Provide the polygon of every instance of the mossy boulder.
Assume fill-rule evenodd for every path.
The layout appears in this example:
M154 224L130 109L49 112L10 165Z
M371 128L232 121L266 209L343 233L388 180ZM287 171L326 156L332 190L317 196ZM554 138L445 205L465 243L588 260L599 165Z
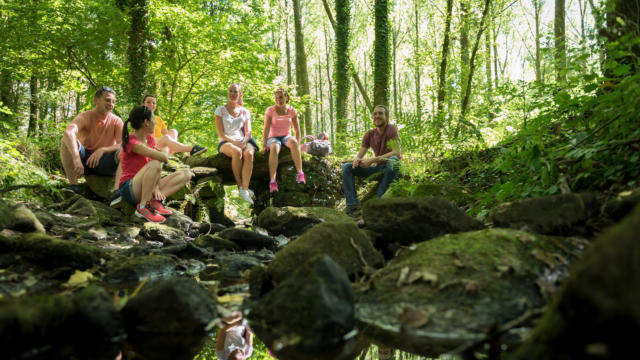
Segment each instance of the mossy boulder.
M70 198L64 210L68 213L80 217L88 218L101 225L118 225L122 220L122 214L120 211L116 210L101 202L90 200L80 196Z
M605 211L611 219L617 221L621 219L625 216L629 214L640 202L640 189L633 189L635 190L625 191L617 194L608 200L605 207Z
M145 238L152 241L157 241L161 242L166 245L182 244L186 242L185 237L185 233L181 230L163 224L150 222L143 223L142 233Z
M530 310L545 306L558 280L566 276L570 263L585 243L576 239L554 238L508 229L489 229L472 232L445 235L402 249L395 258L373 276L368 287L362 288L356 295L356 317L366 335L385 345L429 357L437 357L462 345L485 337L489 329L517 318ZM502 339L507 344L517 344L523 340L516 334L509 334Z
M114 176L85 175L86 183L91 190L93 192L101 198L106 200L110 199L113 192L114 183L115 179Z
M232 228L227 228L217 233L216 235L222 238L233 242L243 249L248 250L258 250L263 249L276 250L279 245L279 242L271 236L262 234L251 230L234 227Z
M469 203L472 198L470 194L462 187L455 185L447 184L423 183L419 183L409 187L391 186L384 195L383 198L414 197L437 197L445 199L459 206L463 206Z
M78 269L86 269L100 264L101 260L107 258L108 254L103 249L86 245L68 240L62 240L54 238L44 234L31 233L24 236L16 243L16 250L21 254L23 258L44 268L48 269L67 266Z
M13 213L9 221L10 223L7 227L17 231L26 232L35 232L44 234L46 232L44 227L38 219L31 210L24 205L18 205L13 211Z
M230 240L225 239L217 235L208 234L199 237L194 240L195 245L204 248L210 249L215 251L222 250L241 250L241 247L234 242Z
M107 274L104 278L108 283L136 283L141 281L146 278L152 280L174 276L178 272L176 271L177 263L171 257L160 255L149 255L120 259L112 261L108 267Z
M632 357L637 351L637 341L640 330L640 245L638 239L638 228L640 228L640 207L636 206L631 214L597 238L573 269L561 292L527 340L514 357L516 359L622 359Z
M557 235L588 235L586 223L590 214L599 212L599 204L594 200L594 196L589 194L561 194L540 198L525 199L502 204L492 211L491 218L495 226L512 228L544 234Z
M385 250L390 244L395 243L406 245L419 242L448 233L456 233L481 229L483 227L481 223L467 215L455 205L443 199L436 197L418 197L414 198L403 198L377 199L364 203L362 212L366 228L381 233L382 237L377 240L376 247Z
M287 236L292 236L301 234L313 225L324 222L353 222L352 218L345 214L332 208L320 207L283 207L279 208L273 207L268 207L260 213L257 219L257 225L267 230L273 234L281 234Z
M354 222L327 222L316 225L279 251L267 269L269 276L276 282L282 281L289 275L302 263L314 256L320 254L329 256L346 271L349 276L353 276L382 265L383 261L381 254L376 251L366 233L360 230Z

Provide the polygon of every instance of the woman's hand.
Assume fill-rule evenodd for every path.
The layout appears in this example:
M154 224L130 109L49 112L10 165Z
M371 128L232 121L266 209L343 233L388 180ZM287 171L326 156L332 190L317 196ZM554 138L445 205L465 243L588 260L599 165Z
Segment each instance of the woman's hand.
M157 200L163 201L167 198L166 197L160 190L158 186L156 186L153 191L152 193L152 197Z

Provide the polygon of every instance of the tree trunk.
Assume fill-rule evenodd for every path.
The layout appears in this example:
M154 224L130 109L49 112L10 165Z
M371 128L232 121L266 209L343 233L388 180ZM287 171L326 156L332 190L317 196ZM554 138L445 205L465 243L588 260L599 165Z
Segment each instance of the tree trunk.
M331 132L332 140L335 144L334 121L334 107L333 98L332 75L332 71L330 67L331 63L330 54L331 45L327 30L325 27L324 32L325 40L326 68L326 72L328 85L329 115L329 121Z
M540 0L533 0L534 11L535 29L535 71L536 81L542 85L543 81L541 70L540 47L540 40L541 36L540 31L540 17L542 8L542 4Z
M413 53L414 57L415 82L416 104L416 118L418 119L422 116L421 93L421 79L420 56L419 35L420 37L419 26L419 14L418 1L414 0L415 27L414 45L414 49Z
M486 80L487 88L487 95L488 117L489 120L493 120L495 116L493 112L493 86L491 60L492 56L491 51L491 32L487 31L485 34L485 50L486 54L485 65Z
M127 51L127 55L129 67L129 92L127 97L129 101L135 104L139 102L139 98L148 88L147 70L149 53L148 24L148 4L147 0L131 0L130 13L131 27L129 33L129 46Z
M446 13L444 35L441 56L441 60L438 79L437 106L437 119L439 126L443 123L442 114L442 110L444 109L444 105L446 93L446 80L447 62L449 50L450 34L450 25L451 21L453 0L447 0L446 7L447 5Z
M30 110L28 128L28 132L27 136L33 138L38 137L38 114L39 106L38 99L39 95L38 84L38 77L34 74L32 74L30 80L30 93L29 106Z
M355 84L355 80L354 79L353 92L352 90L353 98L353 108L354 114L353 112L354 124L354 133L358 133L359 123L358 119L357 102L357 92L356 90L357 88Z
M299 89L298 95L299 94L303 96L310 95L306 56L304 46L304 39L302 31L302 24L300 4L300 0L293 0L295 30L296 60L296 78ZM304 121L304 133L308 134L312 133L312 113L311 106L307 106L305 110L303 121Z
M555 62L556 82L561 83L566 82L566 46L565 23L565 0L556 0L555 3L554 30Z
M498 30L496 26L494 26L491 30L491 34L493 49L493 54L494 76L495 88L499 88L499 82L498 61L499 61L497 47L496 35Z
M396 53L398 44L399 30L395 28L392 33L392 65L393 87L393 102L394 104L393 111L395 114L398 110L398 79L396 69Z
M470 23L469 14L469 6L466 0L460 0L460 35L459 39L460 47L460 80L461 88L460 99L462 100L466 92L467 81L469 74L469 21Z
M375 0L374 11L374 32L375 36L374 45L374 64L373 68L374 76L374 105L388 105L389 74L390 70L389 37L390 30L388 12L388 0Z
M292 84L292 73L291 56L290 51L289 28L289 14L287 10L288 6L288 0L284 0L285 6L286 17L285 32L285 42L286 52L287 74L287 84L290 85Z
M351 75L354 79L362 97L366 105L370 112L373 112L373 107L369 98L366 91L366 86L363 86L361 81L356 71L355 72L355 67L348 57L347 58L349 64L349 68L351 71ZM328 17L330 23L335 33L337 34L337 27L332 14L329 6L327 0L322 0L323 6ZM347 0L345 1L351 1Z
M318 54L317 63L317 91L320 99L318 112L319 116L319 121L316 125L317 132L324 132L325 128L324 124L325 122L324 118L325 118L323 106L324 105L323 92L323 88L321 78L322 80L322 70L320 57Z
M469 102L471 93L471 88L475 67L475 60L484 29L484 24L485 24L490 5L491 0L486 0L485 3L484 8L480 22L478 31L472 52L470 62L470 66L466 89L462 103L461 114L460 118L462 123L468 126L470 126L476 136L480 139L482 139L481 133L478 130L474 125L466 120L466 114L468 110L469 106Z
M346 123L347 103L350 85L349 76L349 51L350 33L351 11L351 2L348 0L336 0L335 4L336 10L336 25L334 28L336 40L336 51L335 55L336 65L335 70L336 92L336 105L337 131L341 133L346 131Z

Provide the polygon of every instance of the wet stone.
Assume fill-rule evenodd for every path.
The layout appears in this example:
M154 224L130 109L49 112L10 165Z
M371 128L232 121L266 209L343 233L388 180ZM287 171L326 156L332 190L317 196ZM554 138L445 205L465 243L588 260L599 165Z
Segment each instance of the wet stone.
M141 231L143 236L147 239L151 241L155 241L160 242L166 245L172 245L186 243L185 234L183 231L167 225L150 222L145 222Z
M259 250L264 248L272 250L276 249L279 243L271 236L260 234L258 232L234 227L225 229L216 234L222 238L233 242L243 249L252 249Z
M152 280L171 277L176 275L176 269L177 263L170 257L159 255L143 256L114 260L109 265L109 269L107 274L103 279L110 283L128 283L132 282L136 283L141 281L146 278Z
M260 213L257 219L257 225L268 230L271 234L281 234L287 236L299 235L314 225L323 222L342 222L340 221L353 222L352 218L342 212L330 208L320 207L290 207L275 208L277 207L268 207Z

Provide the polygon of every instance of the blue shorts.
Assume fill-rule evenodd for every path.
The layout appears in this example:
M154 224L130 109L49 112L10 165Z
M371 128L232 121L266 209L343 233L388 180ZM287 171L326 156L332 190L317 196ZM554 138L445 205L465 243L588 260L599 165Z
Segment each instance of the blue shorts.
M255 148L257 153L259 150L259 148L254 138L252 137L251 137L248 142L249 143L253 145ZM227 143L227 141L224 141L220 142L217 149L218 149L218 152L220 152L220 148L226 143Z
M134 206L138 204L138 202L135 198L134 192L133 189L133 179L130 179L125 181L120 185L119 189L121 197L128 203Z
M280 144L281 147L285 147L286 145L287 140L292 137L290 135L286 135L284 136L274 137L268 138L266 145L267 148L270 148L270 145L275 143Z
M94 175L109 176L114 176L119 162L119 158L120 148L116 152L110 153L106 153L101 157L97 166L93 168L87 166L87 159L91 156L93 152L86 150L82 144L78 141L77 141L80 159L84 167L84 174L87 175L96 174Z

